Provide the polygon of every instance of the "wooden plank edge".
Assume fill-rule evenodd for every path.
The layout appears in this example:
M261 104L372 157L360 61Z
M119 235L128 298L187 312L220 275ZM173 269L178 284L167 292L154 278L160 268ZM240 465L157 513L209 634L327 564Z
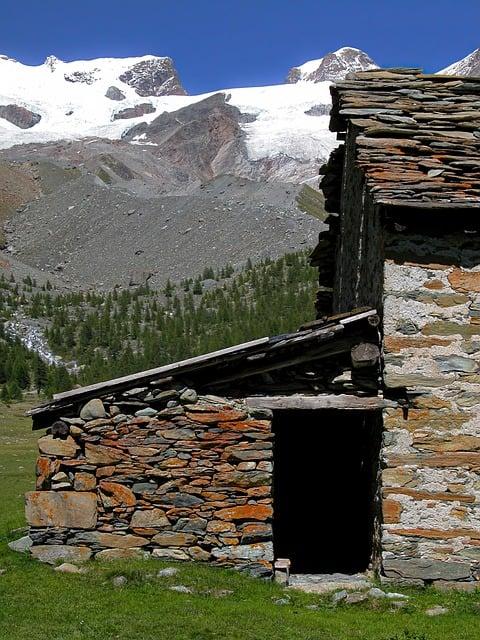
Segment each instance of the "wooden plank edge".
M386 408L398 408L400 405L396 401L388 400L378 396L357 396L346 394L321 394L315 395L293 394L288 396L252 396L244 398L245 403L251 408L276 410L283 409L313 410L318 409L370 410L378 410Z
M270 339L268 336L262 338L198 356L144 371L90 385L53 395L53 401L57 401L75 397L88 393L124 384L141 380L148 377L160 375L199 364L206 363L224 355L231 354L268 343Z

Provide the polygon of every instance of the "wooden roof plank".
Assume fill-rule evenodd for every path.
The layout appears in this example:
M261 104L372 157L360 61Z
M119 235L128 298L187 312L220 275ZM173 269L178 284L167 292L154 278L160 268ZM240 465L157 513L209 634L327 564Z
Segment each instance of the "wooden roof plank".
M337 318L326 318L321 326L316 325L309 329L271 338L265 337L216 351L144 371L55 394L52 401L30 410L27 414L33 416L58 410L99 394L135 386L142 382L147 383L163 375L182 374L221 364L233 364L238 360L244 359L265 352L269 354L280 353L283 348L288 352L294 347L303 347L311 349L310 345L329 340L342 333L347 325L362 321L371 316L376 315L376 310L359 309L349 314L343 314ZM286 360L292 361L292 357L287 353ZM307 359L317 352L313 349ZM295 356L294 360L299 358Z
M86 386L79 389L75 389L53 395L53 401L63 400L77 396L82 392L88 392L100 390L117 385L121 385L132 382L136 382L141 379L152 377L182 370L186 370L194 366L210 362L225 355L241 353L255 347L267 344L270 340L269 336L258 339L216 351L212 352L148 370L132 374L118 378Z

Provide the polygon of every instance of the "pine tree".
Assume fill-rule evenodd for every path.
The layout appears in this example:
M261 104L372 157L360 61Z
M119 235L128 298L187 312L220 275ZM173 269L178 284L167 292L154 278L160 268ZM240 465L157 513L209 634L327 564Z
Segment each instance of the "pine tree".
M7 404L11 401L11 398L9 393L8 386L5 384L1 387L0 400L1 401Z
M21 401L23 398L22 390L21 388L15 379L8 383L8 394L11 400Z

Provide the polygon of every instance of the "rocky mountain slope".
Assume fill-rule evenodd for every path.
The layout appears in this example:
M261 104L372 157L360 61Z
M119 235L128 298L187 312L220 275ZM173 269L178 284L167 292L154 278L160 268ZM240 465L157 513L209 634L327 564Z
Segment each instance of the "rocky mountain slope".
M238 168L238 173L247 177L295 182L316 177L319 164L324 161L335 143L334 136L328 131L329 83L303 83L295 86L283 85L223 90L215 94L187 96L170 59L147 56L143 58L119 59L103 59L65 63L49 56L43 65L32 67L4 57L0 59L0 149L18 145L93 137L114 140L125 139L143 149L157 147L157 157L162 156L167 142L163 132L159 143L159 127L170 130L170 146L199 134L200 138L210 135L229 149L215 156L214 175L221 175L230 171L232 166ZM184 126L172 136L175 120L180 120ZM198 165L204 164L204 159L198 158ZM189 126L184 121L185 117L189 118Z
M480 47L464 58L452 64L437 73L448 75L479 76L480 78Z
M220 176L206 182L192 181L190 187L182 192L180 180L189 174L172 168L172 175L154 176L150 167L161 173L154 156L139 162L135 154L139 150L125 142L80 141L43 146L41 157L35 147L25 148L15 162L3 160L22 171L26 178L23 201L5 223L4 251L0 253L0 270L12 266L17 274L19 265L28 266L30 275L39 280L38 273L48 274L68 287L110 288L116 285L134 286L148 282L155 288L161 287L168 277L176 280L201 273L206 267L220 268L229 263L239 267L248 257L254 262L268 256L274 258L299 248L313 246L322 223L298 210L296 199L302 187L286 183L253 181L232 176ZM175 181L178 186L174 195L167 188ZM30 201L28 188L37 188ZM158 185L164 184L163 195ZM8 150L11 157L15 150Z
M364 52L358 49L350 47L342 47L336 51L327 54L323 57L319 59L309 61L297 67L291 68L286 79L286 83L309 82L317 82L333 81L344 79L349 73L353 73L359 71L378 68L378 65Z

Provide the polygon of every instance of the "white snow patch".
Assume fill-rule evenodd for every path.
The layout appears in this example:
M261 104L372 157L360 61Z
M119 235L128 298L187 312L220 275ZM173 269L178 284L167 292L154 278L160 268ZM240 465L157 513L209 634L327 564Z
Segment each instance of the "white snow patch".
M437 72L435 72L439 75L463 75L468 76L472 74L472 70L478 66L480 62L480 49L476 49L464 58L456 62Z
M66 63L50 56L43 65L29 66L0 56L0 105L17 104L41 115L41 121L30 129L23 130L0 118L0 148L7 148L17 144L40 143L64 139L99 138L120 139L124 132L140 121L150 122L163 112L171 112L204 99L216 92L191 96L138 96L133 88L121 82L119 76L138 62L157 58L153 56L123 59L107 58ZM283 155L301 159L325 159L337 143L334 134L328 131L328 116L311 117L304 114L308 109L319 104L330 104L329 82L315 83L302 83L223 90L229 101L243 113L255 115L256 121L241 125L247 136L247 149L251 159L255 160ZM157 111L128 121L112 119L119 106L104 96L111 85L119 87L126 97L122 102L122 110L148 100ZM89 82L68 82L64 77L76 73L84 74ZM140 138L136 138L134 144L147 144Z

